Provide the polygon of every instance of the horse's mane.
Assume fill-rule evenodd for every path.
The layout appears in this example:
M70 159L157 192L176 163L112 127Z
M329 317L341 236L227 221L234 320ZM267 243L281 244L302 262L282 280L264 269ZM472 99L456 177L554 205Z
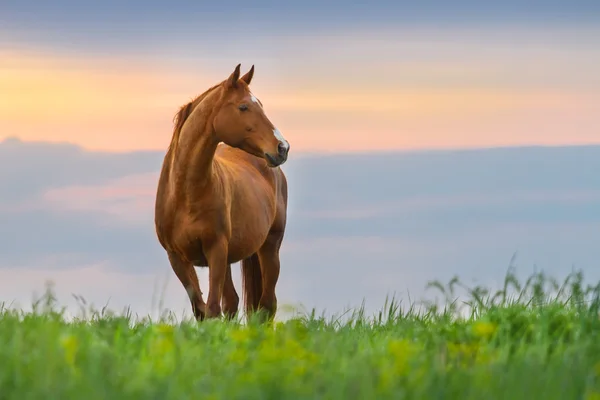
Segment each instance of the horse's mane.
M211 87L204 92L181 107L174 117L173 121L174 123L174 128L171 142L168 150L169 152L174 149L175 145L179 139L180 133L184 123L191 114L197 105L205 98L214 90L218 87L222 85L222 82Z

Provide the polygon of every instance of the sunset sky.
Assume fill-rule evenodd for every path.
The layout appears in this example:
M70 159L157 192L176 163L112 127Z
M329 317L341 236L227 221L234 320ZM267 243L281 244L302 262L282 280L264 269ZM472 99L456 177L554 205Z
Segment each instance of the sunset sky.
M68 141L90 148L117 151L139 149L164 150L170 139L173 115L180 105L228 75L239 61L245 71L253 64L257 65L252 91L264 102L268 115L292 143L295 151L327 152L538 144L575 144L600 142L600 45L599 6L592 2L529 2L527 8L516 1L484 6L469 1L450 6L440 2L416 4L378 2L371 6L338 7L313 1L282 5L275 2L227 2L238 11L232 13L223 6L188 1L172 7L159 2L121 4L115 0L96 3L63 0L34 6L13 2L0 6L0 136L17 136L25 140Z

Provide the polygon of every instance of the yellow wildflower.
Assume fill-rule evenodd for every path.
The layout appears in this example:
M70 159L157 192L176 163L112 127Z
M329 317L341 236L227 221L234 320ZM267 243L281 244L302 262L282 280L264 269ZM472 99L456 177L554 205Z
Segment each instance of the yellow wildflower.
M589 391L585 396L585 400L600 400L600 392L596 391Z
M484 338L489 338L493 336L497 329L497 325L493 323L482 321L477 321L473 326L473 330L475 334L479 337Z
M79 347L79 342L77 337L72 335L66 335L61 338L60 342L65 354L65 358L68 365L73 369L75 369L75 360Z
M415 354L416 350L415 346L407 339L400 340L392 340L388 345L388 350L393 357L395 369L396 374L401 375L405 374L407 372L409 364L411 357Z
M596 375L600 377L600 362L596 363L594 367L594 372L595 370Z
M156 325L155 324L155 328L160 334L167 335L172 335L174 332L174 326L167 324L161 323Z
M232 338L234 342L241 343L245 343L251 341L255 336L255 332L251 329L253 328L241 328L239 329L231 329L229 333L230 337Z

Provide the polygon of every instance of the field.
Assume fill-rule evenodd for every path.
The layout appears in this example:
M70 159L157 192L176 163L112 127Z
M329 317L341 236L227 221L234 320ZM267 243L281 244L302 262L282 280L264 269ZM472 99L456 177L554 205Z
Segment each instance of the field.
M479 287L468 289L469 299L466 303L454 302L453 290L462 285L456 279L446 285L432 284L443 296L442 306L416 304L405 309L390 301L380 314L368 318L359 310L343 319L323 319L314 314L297 316L284 322L263 326L254 323L213 321L197 324L190 321L147 321L101 311L80 320L66 322L49 293L30 314L5 308L0 315L0 399L13 399L321 399L600 399L599 286L584 285L582 274L572 274L561 284L539 273L521 285L509 271L503 290L491 294Z

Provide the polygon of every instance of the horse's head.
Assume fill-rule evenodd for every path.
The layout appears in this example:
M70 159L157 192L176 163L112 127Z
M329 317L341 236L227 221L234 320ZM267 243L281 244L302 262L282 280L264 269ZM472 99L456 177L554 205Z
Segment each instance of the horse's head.
M270 167L276 167L284 163L287 159L290 146L288 142L273 124L266 115L261 102L252 94L249 88L254 72L254 66L244 75L240 77L240 65L238 64L234 71L224 83L223 94L220 106L213 120L213 126L217 139L231 146L239 148L258 157L264 158Z

